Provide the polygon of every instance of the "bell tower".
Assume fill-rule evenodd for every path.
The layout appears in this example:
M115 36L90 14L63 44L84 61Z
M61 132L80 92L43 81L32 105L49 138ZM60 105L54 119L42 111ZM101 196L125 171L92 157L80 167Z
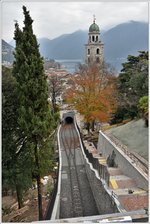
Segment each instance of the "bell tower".
M104 44L101 42L100 37L100 31L99 26L95 23L96 17L95 19L95 14L93 17L93 24L91 24L89 28L89 31L88 36L89 34L88 42L85 46L86 55L85 57L85 61L87 64L94 63L102 63L103 61L103 48Z

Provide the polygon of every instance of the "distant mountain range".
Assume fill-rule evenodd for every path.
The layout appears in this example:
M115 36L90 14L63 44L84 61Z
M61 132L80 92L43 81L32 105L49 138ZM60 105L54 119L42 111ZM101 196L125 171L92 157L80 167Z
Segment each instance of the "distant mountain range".
M7 41L2 40L2 62L6 62L7 64L7 62L12 63L14 59L13 50L14 52L14 47L13 47L6 42Z
M148 25L147 23L131 21L129 23L125 23L118 25L115 27L102 34L102 39L105 45L104 44L104 49L105 57L106 61L113 65L115 67L119 70L122 68L121 64L127 60L127 56L130 55L138 55L138 51L148 51Z
M109 30L101 33L101 39L104 44L104 56L106 61L116 68L117 72L122 68L121 64L126 61L128 54L134 55L138 55L138 51L144 50L148 51L148 23L131 21L129 22L120 24ZM79 30L70 34L65 34L58 37L54 39L50 40L47 38L42 38L38 39L40 46L40 52L43 57L55 59L55 60L80 59L84 61L85 55L85 49L84 45L88 42L88 31Z

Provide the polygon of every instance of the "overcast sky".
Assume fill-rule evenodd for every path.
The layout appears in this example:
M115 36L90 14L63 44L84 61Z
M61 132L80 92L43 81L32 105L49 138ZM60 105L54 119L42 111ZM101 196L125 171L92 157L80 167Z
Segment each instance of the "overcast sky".
M148 2L91 2L48 2L40 1L36 2L28 1L20 2L14 1L8 2L3 1L2 4L2 38L9 42L13 39L14 27L14 20L17 20L21 28L22 27L24 18L22 11L22 6L25 5L30 12L31 17L34 20L33 25L34 32L38 38L45 37L52 39L60 35L73 32L80 29L83 30L87 30L93 21L93 15L95 14L96 18L96 22L99 26L101 30L106 30L118 24L132 20L139 21L148 22Z

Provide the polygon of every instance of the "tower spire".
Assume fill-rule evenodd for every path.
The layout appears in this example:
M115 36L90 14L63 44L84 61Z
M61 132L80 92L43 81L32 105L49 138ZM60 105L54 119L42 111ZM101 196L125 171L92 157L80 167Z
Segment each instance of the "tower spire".
M93 18L93 23L95 23L96 18L94 13Z
M100 31L99 26L95 23L96 17L95 19L95 15L93 15L93 23L90 25L89 30L89 34L88 32L89 37L88 42L85 46L86 48L86 58L85 60L87 64L94 63L102 63L103 61L103 44L100 39Z

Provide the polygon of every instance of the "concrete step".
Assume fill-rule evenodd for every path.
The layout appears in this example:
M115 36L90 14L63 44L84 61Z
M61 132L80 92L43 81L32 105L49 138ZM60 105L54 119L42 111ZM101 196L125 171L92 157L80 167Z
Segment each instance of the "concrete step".
M113 190L113 193L118 196L129 195L147 195L148 192L146 190L135 187L131 187L133 188L129 188L119 189Z
M107 162L105 158L103 157L101 157L98 159L100 164L105 165L107 165Z
M129 187L128 188L134 187L136 186L136 182L132 179L124 175L117 175L113 176L110 176L110 188L115 189L121 188L121 189Z
M121 170L119 168L109 167L107 168L110 175L110 176L121 175L123 174Z

